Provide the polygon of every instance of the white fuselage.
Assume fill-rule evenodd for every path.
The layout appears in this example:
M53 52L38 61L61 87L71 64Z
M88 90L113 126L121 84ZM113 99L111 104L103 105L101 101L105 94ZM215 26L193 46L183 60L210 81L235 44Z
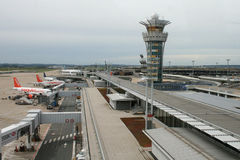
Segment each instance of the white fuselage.
M68 72L61 72L62 75L75 76L76 76L76 73Z
M48 81L52 81L56 79L55 77L44 77L44 79Z
M34 84L37 84L47 86L54 86L59 85L65 82L63 81L45 81L41 82L34 82Z
M61 69L61 74L66 75L76 75L81 73L81 70L69 70L63 69L62 71Z
M34 94L38 95L43 94L47 94L47 93L52 91L48 89L33 88L21 87L20 87L13 87L13 89L17 89L15 90L28 94Z

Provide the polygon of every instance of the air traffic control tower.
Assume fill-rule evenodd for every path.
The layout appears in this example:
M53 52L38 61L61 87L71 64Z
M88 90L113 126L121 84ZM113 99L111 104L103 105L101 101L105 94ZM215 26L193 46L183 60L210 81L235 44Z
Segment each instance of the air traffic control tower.
M151 17L151 19L144 20L139 23L145 26L146 26L147 32L142 32L143 39L145 43L147 52L147 76L149 79L153 79L154 83L160 83L162 82L163 62L163 56L165 43L167 39L168 35L168 33L167 32L163 32L165 26L171 23L170 21L164 20L160 20L158 14L154 13Z

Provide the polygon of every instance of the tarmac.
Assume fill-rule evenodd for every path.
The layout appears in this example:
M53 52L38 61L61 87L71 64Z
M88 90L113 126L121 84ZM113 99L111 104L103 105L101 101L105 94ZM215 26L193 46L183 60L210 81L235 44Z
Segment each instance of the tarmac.
M11 96L19 95L23 95L22 93L13 89L13 77L16 77L22 87L27 87L38 88L38 86L34 86L31 82L35 82L37 81L36 76L38 74L42 79L44 82L44 78L42 73L11 73L13 74L1 74L0 77L0 127L1 129L9 126L13 124L19 123L21 119L25 118L25 115L26 117L28 111L32 109L40 109L44 112L55 112L57 108L54 110L47 110L45 106L38 104L37 106L29 105L17 105L14 100L9 100L8 97ZM41 146L42 141L36 142L32 142L32 146L34 146L34 151L24 152L16 152L14 151L17 145L19 147L21 144L25 142L26 138L26 136L24 136L2 147L2 159L5 160L15 159L20 160L32 159L32 158L36 153L37 149ZM50 125L48 124L42 124L40 127L40 135L41 139L44 139L45 134L47 130ZM50 71L45 73L48 75L59 75L58 71Z
M93 107L94 113L97 114L97 121L99 121L100 134L101 134L104 141L104 146L107 150L108 155L107 155L109 159L144 159L141 152L142 148L139 144L135 138L120 119L120 117L134 117L132 114L120 111L116 111L112 110L108 104L96 88L91 89L87 89L90 95L90 100ZM37 74L44 80L42 73L11 73L13 74L0 74L0 127L1 129L11 125L17 123L26 116L28 111L32 109L40 109L44 112L48 112L57 111L57 107L55 110L47 110L45 106L39 105L35 106L29 105L16 105L14 100L8 100L8 96L15 96L21 93L13 89L13 77L16 77L20 83L22 87L27 87L38 88L30 82L36 82L36 74ZM34 146L34 150L25 152L14 152L15 148L25 142L27 136L24 136L2 147L2 159L5 160L15 159L20 160L33 160L42 144L45 136L51 124L42 124L40 127L40 137L42 140L38 142L32 142L31 146ZM52 71L50 72L46 72L47 75L59 75L57 71ZM99 150L96 150L96 155L90 158L96 157L94 158L99 159ZM76 152L78 153L82 147L77 143ZM109 123L110 125L116 127L108 127ZM94 133L92 132L88 132L89 134ZM94 137L95 139L94 135L88 135Z

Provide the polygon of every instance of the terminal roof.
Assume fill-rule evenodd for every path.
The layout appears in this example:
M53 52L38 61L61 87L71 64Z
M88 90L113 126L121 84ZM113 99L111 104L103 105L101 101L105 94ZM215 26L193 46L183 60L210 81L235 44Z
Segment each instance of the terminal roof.
M116 93L114 94L107 94L107 98L108 97L113 101L135 101L135 99L127 97L123 94Z

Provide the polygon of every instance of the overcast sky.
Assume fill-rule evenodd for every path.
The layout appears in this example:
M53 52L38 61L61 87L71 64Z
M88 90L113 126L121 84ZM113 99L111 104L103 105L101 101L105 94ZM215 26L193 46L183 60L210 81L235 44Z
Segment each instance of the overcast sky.
M169 33L165 48L164 57L164 65L169 65L170 60L172 65L192 65L192 60L195 60L194 65L215 65L217 61L219 65L227 65L226 58L230 59L230 64L240 65L240 0L134 0L0 0L0 63L42 63L71 64L82 65L98 63L102 64L106 61L116 64L128 64L139 65L140 54L146 55L145 44L142 37L142 33L146 30L139 22L148 18L155 12L162 18L172 23L165 27L165 31Z

